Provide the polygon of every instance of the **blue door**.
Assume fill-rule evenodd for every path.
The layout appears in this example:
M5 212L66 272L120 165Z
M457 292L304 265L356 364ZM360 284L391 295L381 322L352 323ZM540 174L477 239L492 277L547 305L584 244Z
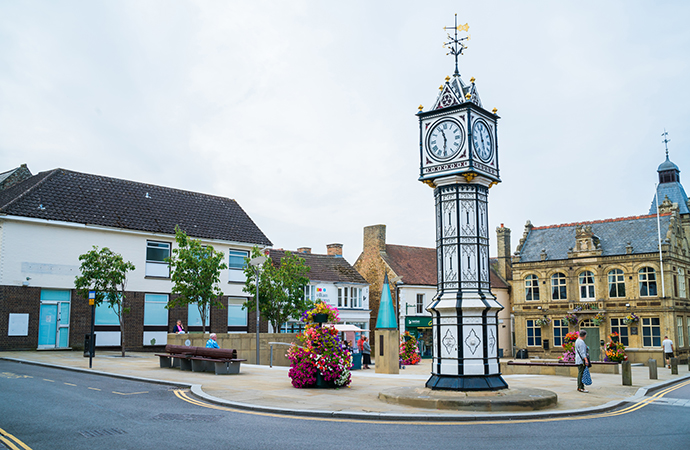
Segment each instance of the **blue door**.
M56 341L58 321L58 304L42 304L40 308L39 336L38 343L39 348L55 347Z

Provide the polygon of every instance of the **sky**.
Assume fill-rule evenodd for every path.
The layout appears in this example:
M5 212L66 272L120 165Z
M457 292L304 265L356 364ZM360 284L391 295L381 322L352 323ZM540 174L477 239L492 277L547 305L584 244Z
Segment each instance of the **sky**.
M347 1L50 1L0 2L0 172L27 163L32 173L61 168L234 198L278 248L311 247L314 253L325 253L327 243L343 243L345 257L353 265L362 249L363 226L386 223L388 244L435 247L433 190L419 182L419 124L415 115L419 104L431 109L445 77L453 73L454 63L442 45L457 12L459 24L469 23L470 41L458 64L464 81L474 76L485 109L498 108L501 183L489 190L490 230L503 223L512 230L513 252L528 219L536 226L647 214L653 197L657 166L665 160L662 133L668 130L670 159L685 173L690 171L690 2L678 1ZM490 235L495 256L495 232Z

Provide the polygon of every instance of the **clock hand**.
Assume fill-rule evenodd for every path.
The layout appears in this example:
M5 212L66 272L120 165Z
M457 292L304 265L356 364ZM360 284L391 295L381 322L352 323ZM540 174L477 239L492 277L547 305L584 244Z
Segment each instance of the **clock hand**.
M446 150L447 144L447 139L443 130L442 129L438 129L440 130L444 140L443 148L444 150L444 156L448 155L447 154Z

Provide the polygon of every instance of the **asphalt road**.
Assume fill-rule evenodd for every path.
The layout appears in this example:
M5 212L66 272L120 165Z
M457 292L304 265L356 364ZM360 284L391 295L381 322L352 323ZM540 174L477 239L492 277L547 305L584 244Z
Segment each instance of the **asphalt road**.
M690 384L657 392L653 402L632 404L617 411L585 417L576 416L542 420L490 423L429 424L425 423L388 423L283 417L269 414L241 412L193 400L187 391L164 385L145 383L0 360L0 438L22 450L201 449L205 450L228 449L398 449L402 448L473 449L550 449L569 448L608 449L612 448L641 449L661 447L666 450L690 448Z

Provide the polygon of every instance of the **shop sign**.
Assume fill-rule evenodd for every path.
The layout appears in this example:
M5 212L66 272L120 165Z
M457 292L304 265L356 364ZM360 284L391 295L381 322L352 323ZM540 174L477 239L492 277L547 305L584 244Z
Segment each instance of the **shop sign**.
M410 328L423 327L432 327L432 317L426 316L415 316L411 317L405 317L405 326Z

